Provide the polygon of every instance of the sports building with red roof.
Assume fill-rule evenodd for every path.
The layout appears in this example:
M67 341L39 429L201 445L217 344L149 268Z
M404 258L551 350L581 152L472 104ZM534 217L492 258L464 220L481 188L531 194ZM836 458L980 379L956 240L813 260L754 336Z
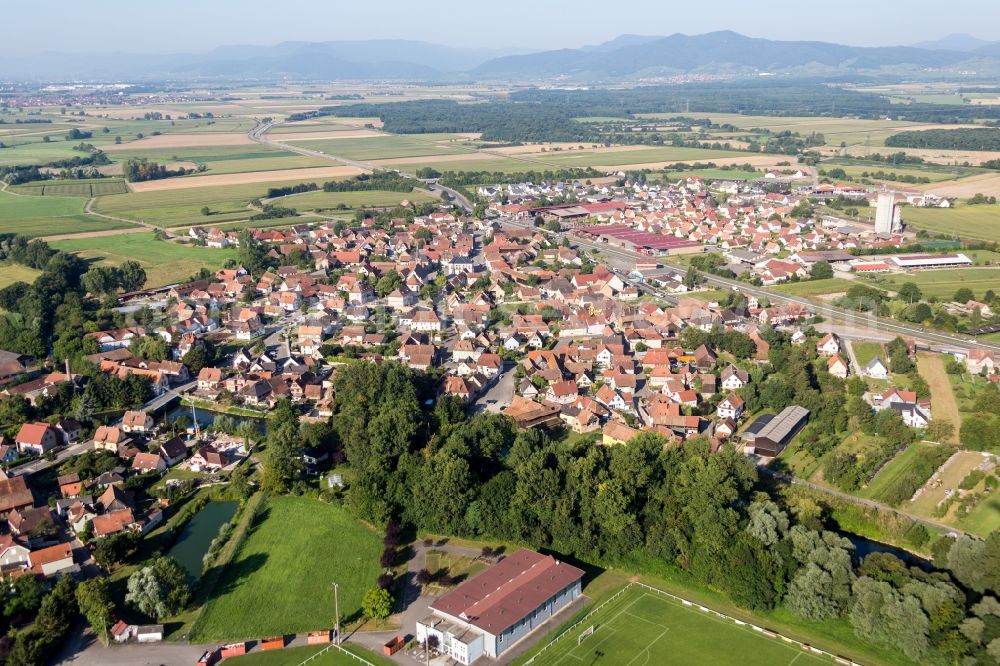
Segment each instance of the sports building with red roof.
M521 549L506 557L498 563L433 602L430 607L433 614L416 623L416 638L421 643L431 636L436 638L440 650L461 664L471 664L482 656L494 658L518 642L580 596L584 572L580 569L533 551Z

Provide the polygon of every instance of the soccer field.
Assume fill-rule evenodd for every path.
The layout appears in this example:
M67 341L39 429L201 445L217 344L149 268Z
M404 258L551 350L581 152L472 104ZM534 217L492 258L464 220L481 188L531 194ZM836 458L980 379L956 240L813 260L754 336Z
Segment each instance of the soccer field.
M801 666L833 663L832 659L808 651L797 644L766 636L747 625L742 626L695 606L687 606L669 597L636 585L602 606L531 659L522 663L534 666L650 666L659 664L768 665L782 666L794 663Z

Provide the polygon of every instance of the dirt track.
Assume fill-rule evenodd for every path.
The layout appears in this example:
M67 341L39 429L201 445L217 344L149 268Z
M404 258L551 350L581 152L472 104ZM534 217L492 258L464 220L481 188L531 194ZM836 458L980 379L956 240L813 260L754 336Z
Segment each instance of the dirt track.
M54 241L76 239L82 239L138 233L148 233L149 229L137 226L132 228L106 230L54 235L40 237L40 240L47 242Z

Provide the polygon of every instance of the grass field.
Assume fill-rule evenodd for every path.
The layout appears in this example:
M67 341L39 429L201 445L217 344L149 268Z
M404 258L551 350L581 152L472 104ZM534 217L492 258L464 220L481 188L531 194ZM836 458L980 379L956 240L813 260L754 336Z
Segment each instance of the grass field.
M885 354L881 343L873 342L868 342L852 340L850 343L858 362L862 369L876 356L881 356L885 362Z
M297 647L265 652L257 652L240 657L227 658L224 662L229 666L298 666L315 655L324 650L326 646L315 645L311 646ZM362 662L349 655L343 653L335 648L331 648L318 657L309 661L310 666L359 666ZM383 657L351 644L343 644L343 649L359 656L371 663L378 665L387 665L395 663Z
M21 281L28 283L33 283L35 278L42 272L19 264L0 264L0 288L4 288L16 282Z
M236 249L219 249L200 247L156 240L153 233L140 233L54 241L50 243L54 248L73 253L101 265L119 265L127 260L137 260L147 273L146 287L162 286L182 281L202 269L219 270L227 259L236 257Z
M951 382L947 375L942 357L938 354L919 352L917 358L917 369L922 378L928 383L931 394L932 419L950 421L954 426L954 434L946 443L958 443L961 421L961 415L952 388Z
M539 666L573 666L679 664L716 664L720 665L769 664L777 665L830 663L829 659L803 651L800 647L763 634L692 606L687 606L666 596L635 586L602 607L565 636L534 657L533 664ZM579 641L578 636L593 624L593 634Z
M950 209L928 208L918 208L908 207L903 210L903 220L907 225L930 232L973 239L1000 242L1000 206L992 205L960 206Z
M1000 283L1000 267L982 267L980 268L961 268L942 270L931 270L902 274L885 274L869 280L877 286L896 292L903 283L912 282L919 287L925 298L933 296L946 301L951 300L957 290L963 287L967 287L972 290L976 298L981 298L986 290L991 289L996 290Z
M810 280L794 283L780 284L772 287L774 290L784 294L807 297L812 296L822 296L832 294L846 292L854 283L850 280L835 277L830 279Z
M232 563L228 566L204 612L192 631L192 640L205 641L256 638L328 628L333 624L332 581L339 583L341 615L349 619L358 614L364 591L374 585L380 571L378 563L382 549L381 538L349 517L343 509L310 499L289 496L270 499Z
M958 522L961 528L985 538L1000 527L1000 493L993 491L988 497L981 499L973 510Z
M898 454L879 471L869 486L860 490L857 494L862 497L883 501L887 495L915 466L937 454L941 447L920 443L914 443ZM952 447L948 447L949 451L953 451Z
M126 228L133 226L125 222L117 222L90 217L84 213L87 198L78 197L47 197L18 195L0 190L0 233L22 234L31 237Z
M280 198L273 200L275 204L292 207L298 210L320 210L335 209L339 204L349 208L364 207L386 207L395 206L405 200L414 203L420 203L439 200L437 197L421 191L412 191L408 193L388 191L329 192L315 191Z

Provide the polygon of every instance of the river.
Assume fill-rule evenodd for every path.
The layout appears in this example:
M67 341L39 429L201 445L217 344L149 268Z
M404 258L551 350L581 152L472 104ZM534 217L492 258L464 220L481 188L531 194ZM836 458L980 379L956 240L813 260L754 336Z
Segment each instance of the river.
M238 507L238 502L220 501L211 501L185 525L177 541L167 554L175 559L188 573L190 580L196 580L201 576L203 559L213 539L217 536L222 525L230 521L235 514Z

